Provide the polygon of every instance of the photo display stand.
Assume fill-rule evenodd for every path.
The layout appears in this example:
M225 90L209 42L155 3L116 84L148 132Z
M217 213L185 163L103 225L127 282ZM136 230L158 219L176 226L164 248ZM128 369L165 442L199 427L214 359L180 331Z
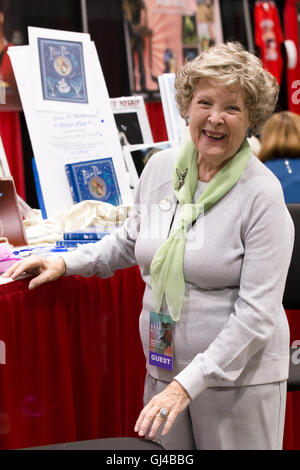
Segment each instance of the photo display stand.
M130 176L130 186L134 197L139 181L142 172L149 160L154 154L158 152L172 147L171 141L163 141L163 142L148 144L144 144L128 146L123 146L123 152L126 166L128 172Z
M107 89L95 46L87 34L28 27L30 46L14 46L9 48L9 53L16 79L34 154L35 163L47 217L55 215L60 211L68 209L74 204L65 166L69 164L111 158L119 188L122 204L132 204L132 197L118 133ZM39 39L43 39L41 48Z
M145 143L153 143L153 138L148 117L146 110L143 96L131 96L127 97L111 98L110 100L120 139L121 145L137 145Z
M175 145L179 145L184 142L185 136L185 123L183 118L181 117L177 108L175 97L175 90L174 86L175 74L173 73L167 73L159 76L159 85L164 116L169 140Z

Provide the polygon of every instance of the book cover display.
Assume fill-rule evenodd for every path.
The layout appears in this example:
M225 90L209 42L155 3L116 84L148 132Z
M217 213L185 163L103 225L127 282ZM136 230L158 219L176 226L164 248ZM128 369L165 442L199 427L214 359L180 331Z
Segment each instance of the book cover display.
M96 160L67 164L65 166L66 171L72 195L73 201L76 203L86 200L96 200L109 203L115 206L122 204L122 201L119 187L114 168L113 162L111 158L102 158Z
M95 45L88 34L29 27L29 46L17 46L9 48L9 53L16 78L32 146L35 163L35 180L39 181L44 208L42 217L51 217L64 210L70 209L74 203L71 193L65 169L66 164L92 161L99 159L99 154L112 159L114 169L116 194L119 192L123 204L132 204L132 196L119 137L105 81ZM108 202L117 200L111 193Z
M35 109L45 110L43 111L80 112L87 114L95 114L94 100L95 92L95 82L93 78L93 71L91 63L89 50L90 38L89 34L81 33L73 33L65 31L28 27L28 32L30 48L30 62L31 74L35 92L33 97Z
M88 103L87 91L85 73L82 43L73 41L65 41L50 39L38 38L38 45L43 96L44 100L51 100L80 103Z

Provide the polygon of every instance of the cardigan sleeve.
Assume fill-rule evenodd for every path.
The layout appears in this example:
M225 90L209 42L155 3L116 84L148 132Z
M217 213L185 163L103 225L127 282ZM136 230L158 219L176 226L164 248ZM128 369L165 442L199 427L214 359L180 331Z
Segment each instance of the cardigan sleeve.
M285 205L281 187L279 181L266 191L263 187L263 180L261 190L256 191L256 197L248 196L252 203L247 202L247 195L241 195L241 212L243 231L244 256L240 278L239 295L234 305L234 309L220 332L215 339L203 353L197 354L194 358L175 378L186 390L193 399L207 387L233 385L242 373L250 359L260 350L265 347L274 329L276 315L284 314L282 303L282 299L293 247L294 237L294 228L291 218Z

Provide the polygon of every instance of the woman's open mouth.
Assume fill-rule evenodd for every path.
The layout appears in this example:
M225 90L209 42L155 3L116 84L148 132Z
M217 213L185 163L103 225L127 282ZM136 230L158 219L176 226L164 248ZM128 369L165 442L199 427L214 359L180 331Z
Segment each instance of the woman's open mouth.
M212 132L207 130L203 130L202 133L207 137L212 140L223 140L226 136L226 134L222 133Z

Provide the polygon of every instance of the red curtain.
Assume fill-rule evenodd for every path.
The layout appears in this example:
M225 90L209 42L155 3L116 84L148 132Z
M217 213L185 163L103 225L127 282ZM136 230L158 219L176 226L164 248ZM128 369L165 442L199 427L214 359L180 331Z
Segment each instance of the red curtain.
M5 364L0 353L0 449L9 449L108 437L136 436L132 428L142 407L142 396L145 371L145 361L139 337L138 319L141 309L144 286L137 267L116 272L115 277L105 280L96 278L65 277L32 291L27 290L28 278L0 287L0 346L5 345ZM298 427L298 418L300 414L300 392L288 392L284 440L284 450L300 450L300 433ZM300 311L287 311L290 324L292 341L300 337Z
M145 103L145 105L150 125L152 132L154 142L160 142L168 140L168 137L166 127L163 110L161 101L157 102L151 102Z
M0 339L6 350L5 364L0 364L0 450L106 437L135 436L133 428L142 406L142 394L145 372L145 363L138 332L138 317L140 313L144 284L136 267L116 273L113 279L104 280L94 277L88 279L75 276L62 278L32 291L27 290L28 279L1 286L0 294Z

